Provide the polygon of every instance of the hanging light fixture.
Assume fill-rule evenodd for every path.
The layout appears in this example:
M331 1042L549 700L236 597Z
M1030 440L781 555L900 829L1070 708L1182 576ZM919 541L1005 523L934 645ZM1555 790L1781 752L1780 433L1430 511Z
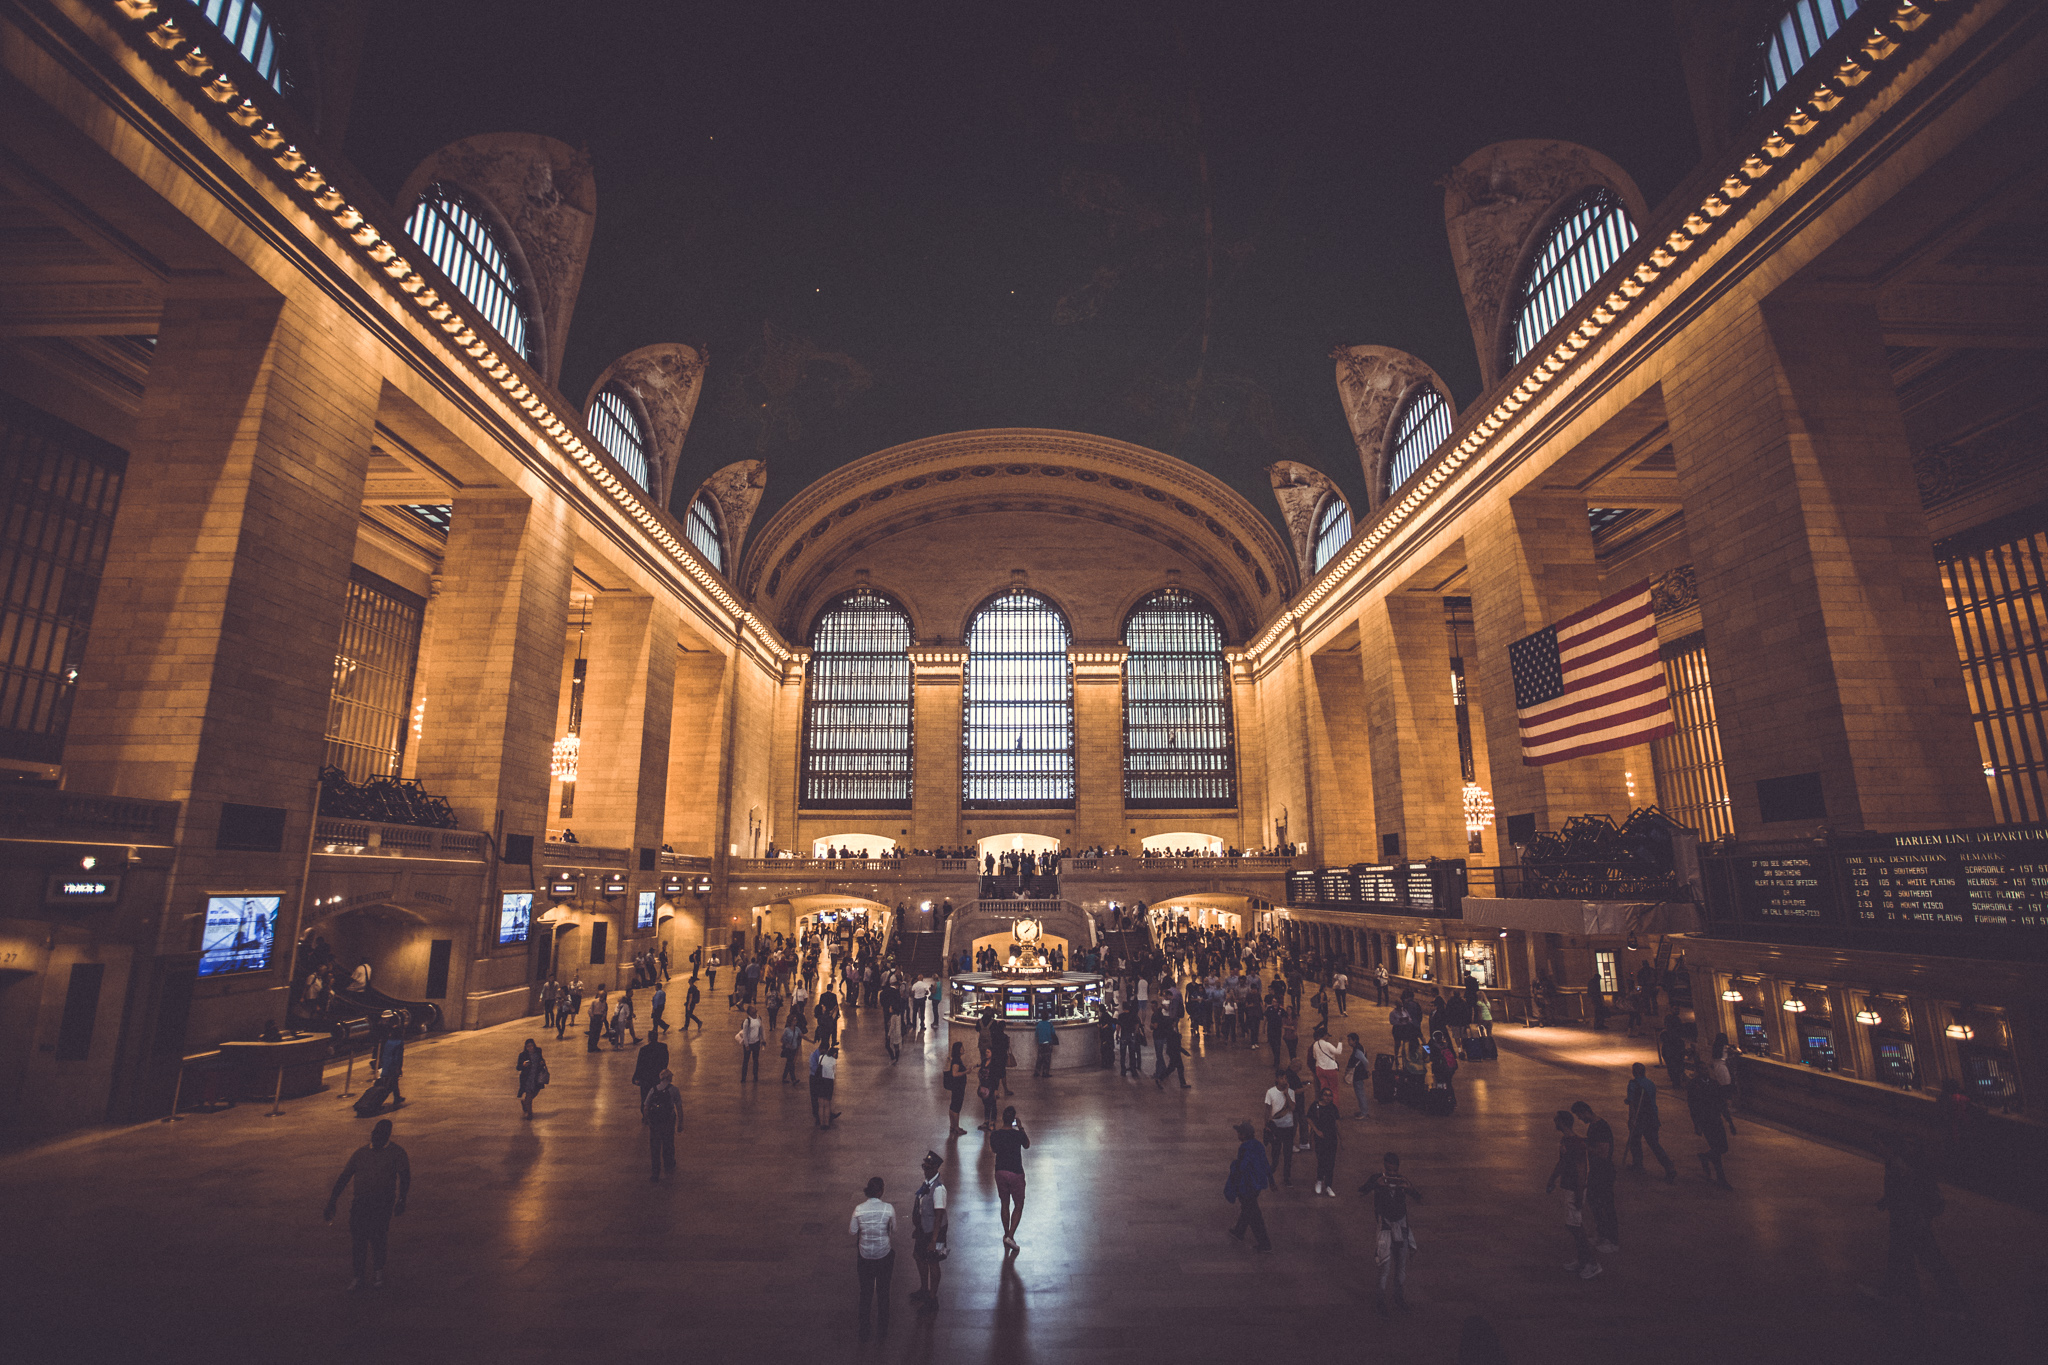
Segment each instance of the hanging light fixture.
M1479 837L1492 824L1494 817L1494 806L1490 794L1476 782L1469 781L1464 784L1462 798L1467 836Z
M1959 1021L1949 1023L1945 1030L1945 1034L1949 1039L1961 1042L1973 1041L1975 1035L1975 1031L1972 1025Z
M567 783L578 781L579 771L580 737L572 733L559 738L553 747L551 772L554 779Z
M1874 1026L1882 1023L1882 1016L1872 1003L1867 1002L1856 1011L1854 1016L1857 1023L1868 1026Z
M1721 993L1721 997L1725 1002L1736 1003L1743 1001L1745 997L1742 991L1730 985Z
M580 769L580 731L587 664L584 654L590 607L586 597L579 628L577 655L573 667L567 732L555 742L552 751L551 776L564 784L559 813L563 818L574 814L574 785L578 780Z
M1805 1002L1797 997L1789 997L1784 1002L1782 1007L1784 1011L1797 1014L1806 1012L1808 1007Z

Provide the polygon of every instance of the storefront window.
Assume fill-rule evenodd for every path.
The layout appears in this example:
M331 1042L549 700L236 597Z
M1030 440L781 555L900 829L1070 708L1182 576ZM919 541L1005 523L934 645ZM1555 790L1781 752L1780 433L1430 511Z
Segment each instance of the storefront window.
M1878 1080L1901 1088L1918 1089L1919 1079L1914 1046L1909 1036L1873 1030L1871 1037L1872 1051Z
M1495 946L1491 941L1469 940L1461 944L1459 949L1462 972L1477 980L1481 987L1496 988L1500 985L1496 964Z

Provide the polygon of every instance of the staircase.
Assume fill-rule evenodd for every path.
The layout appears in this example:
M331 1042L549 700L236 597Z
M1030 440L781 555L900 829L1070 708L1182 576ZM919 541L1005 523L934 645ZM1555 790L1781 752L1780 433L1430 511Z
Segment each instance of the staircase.
M921 976L943 976L943 936L939 931L902 934L897 960L900 967L914 979Z
M1104 957L1119 956L1127 963L1136 961L1151 948L1150 930L1140 927L1105 932L1102 941Z

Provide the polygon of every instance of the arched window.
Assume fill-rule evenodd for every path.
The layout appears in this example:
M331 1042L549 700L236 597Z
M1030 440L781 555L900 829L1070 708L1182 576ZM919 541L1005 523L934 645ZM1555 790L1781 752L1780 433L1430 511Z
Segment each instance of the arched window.
M628 396L615 384L608 384L597 396L588 414L589 429L621 467L644 489L648 487L649 460L644 432Z
M1168 588L1144 597L1126 621L1123 639L1129 652L1125 668L1125 792L1127 805L1161 807L1226 807L1235 805L1234 759L1223 631L1216 614L1205 604L1180 589Z
M1327 564L1332 557L1348 543L1352 536L1352 522L1349 508L1342 498L1332 494L1326 501L1318 514L1313 544L1312 569L1318 571Z
M1619 196L1606 187L1596 187L1579 194L1554 217L1530 263L1518 292L1509 360L1511 366L1519 363L1539 346L1548 333L1620 258L1637 237L1637 231Z
M1833 35L1840 30L1861 7L1861 0L1797 0L1786 6L1758 43L1760 50L1759 107L1774 98Z
M968 653L964 714L963 804L978 807L1057 807L1073 805L1075 789L1072 683L1068 649L1072 634L1062 614L1046 598L1020 587L984 603L970 622L965 641Z
M460 190L442 181L427 187L407 223L407 232L510 347L531 362L533 358L528 315L506 250L482 209Z
M841 594L822 611L811 631L807 670L801 805L812 808L909 807L912 781L911 622L907 612L893 600L865 587Z
M198 8L202 16L223 34L262 79L282 93L287 89L287 79L282 58L283 42L274 19L252 0L198 0Z
M1390 494L1404 484L1452 433L1453 415L1449 405L1434 387L1424 387L1407 400L1395 421L1386 492Z
M693 546L720 572L724 572L724 552L717 510L709 495L701 493L691 502L686 521L686 533Z

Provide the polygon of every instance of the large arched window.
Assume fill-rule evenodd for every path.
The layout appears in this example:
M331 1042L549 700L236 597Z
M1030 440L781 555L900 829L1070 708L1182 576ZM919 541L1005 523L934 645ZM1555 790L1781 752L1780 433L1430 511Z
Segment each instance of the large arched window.
M686 520L686 533L693 546L720 572L724 572L724 550L717 509L708 494L699 493L690 505Z
M273 18L252 0L198 0L197 6L202 16L223 34L263 80L281 92L286 91L287 79L283 62L282 39Z
M587 414L590 430L613 458L643 489L648 487L649 463L646 439L642 425L627 394L617 384L608 384L597 396Z
M1235 805L1234 760L1223 631L1216 615L1207 605L1178 588L1167 588L1144 597L1125 624L1125 792L1127 805L1158 807L1226 807Z
M453 185L437 181L427 187L406 225L407 231L507 344L530 362L533 358L530 322L508 252L481 207Z
M1861 0L1797 0L1785 8L1760 41L1759 105L1767 103L1785 87L1830 37L1840 30L1861 7Z
M1511 367L1534 352L1544 338L1615 263L1635 240L1638 233L1619 196L1604 186L1582 192L1555 215L1531 261L1517 293L1509 358Z
M1353 532L1350 509L1343 499L1333 494L1327 498L1317 517L1313 541L1312 570L1319 571L1350 541Z
M1450 435L1453 427L1453 415L1449 405L1434 387L1423 387L1408 398L1394 421L1386 492L1390 494L1403 485Z
M978 807L1057 807L1073 805L1075 788L1072 682L1068 650L1072 634L1064 617L1046 598L1020 587L985 602L969 624L965 641L968 653L964 714L963 804Z
M812 808L909 807L912 792L911 623L907 613L897 602L868 588L859 588L840 595L820 613L810 635L811 656L807 668L801 805Z

